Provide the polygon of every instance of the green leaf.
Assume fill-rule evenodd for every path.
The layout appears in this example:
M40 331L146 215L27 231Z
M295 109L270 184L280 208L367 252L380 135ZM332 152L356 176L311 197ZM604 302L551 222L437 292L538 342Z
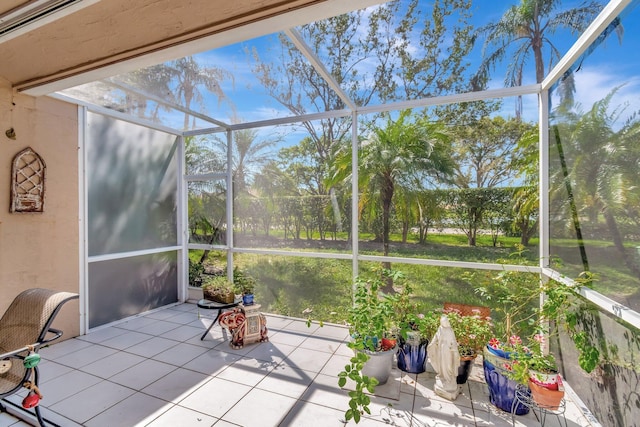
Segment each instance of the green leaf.
M347 382L345 377L340 377L338 381L339 388L340 387L342 388L346 385L346 381Z
M350 409L345 412L345 417L346 421L348 421L353 418L353 413L355 412L351 409Z

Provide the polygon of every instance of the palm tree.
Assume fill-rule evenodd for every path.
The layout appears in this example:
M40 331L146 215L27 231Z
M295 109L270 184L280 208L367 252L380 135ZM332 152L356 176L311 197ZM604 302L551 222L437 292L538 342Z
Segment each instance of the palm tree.
M203 95L200 91L201 86L216 96L220 102L226 98L220 83L226 78L233 79L233 76L225 70L213 67L206 67L199 64L193 56L188 56L176 60L170 63L170 68L174 77L177 79L177 86L175 90L175 96L178 102L182 102L185 108L189 109L194 101L202 106L204 99ZM189 115L185 114L184 123L184 129L188 129L189 119Z
M625 210L629 205L628 200L635 196L636 191L638 156L633 153L638 134L638 121L634 114L618 132L614 129L625 110L625 104L610 109L611 100L620 87L616 87L604 98L594 103L589 111L577 114L579 118L572 130L568 142L574 161L569 173L573 181L583 183L575 195L583 204L585 217L590 218L592 223L596 223L598 216L602 214L615 247L627 266L639 278L640 271L633 256L624 246L623 237L618 225L618 218L627 218L628 214Z
M384 257L389 255L390 219L394 197L397 187L415 188L416 185L427 185L431 179L446 179L451 175L453 168L449 147L445 142L449 140L440 123L430 123L423 119L413 117L410 110L403 110L395 121L389 116L384 127L374 127L371 136L361 142L359 152L358 182L361 194L359 205L360 214L366 208L377 210L382 216L382 231L381 235ZM345 150L339 153L334 166L335 170L330 180L329 186L349 178L351 174L351 147L347 146ZM385 292L393 292L392 283L387 283ZM384 268L390 268L390 263L384 263Z
M491 70L506 58L510 58L505 79L505 86L522 86L524 68L528 58L533 54L537 84L543 81L546 72L563 56L549 37L560 29L567 29L573 34L580 34L603 7L598 1L586 2L577 7L562 11L557 10L561 4L561 0L521 0L520 4L511 6L498 21L481 27L475 37L487 35L483 46L483 60L472 81L473 86L480 87L487 81ZM520 119L522 111L521 99L516 107L516 116ZM545 63L549 65L545 71ZM572 87L568 93L574 92ZM548 58L545 59L545 51Z

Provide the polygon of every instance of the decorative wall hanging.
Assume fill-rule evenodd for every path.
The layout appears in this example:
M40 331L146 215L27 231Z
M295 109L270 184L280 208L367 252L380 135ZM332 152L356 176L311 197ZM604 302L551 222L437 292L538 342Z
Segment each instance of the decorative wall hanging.
M12 174L11 197L10 212L43 212L44 207L45 185L45 173L46 167L44 162L40 156L28 146L14 156L12 164Z

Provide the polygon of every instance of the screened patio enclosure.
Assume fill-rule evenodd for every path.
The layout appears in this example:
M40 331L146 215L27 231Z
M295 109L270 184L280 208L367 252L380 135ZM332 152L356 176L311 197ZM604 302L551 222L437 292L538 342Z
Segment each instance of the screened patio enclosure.
M424 2L397 1L313 23L61 91L53 96L81 104L84 168L86 264L87 330L188 298L190 261L195 265L207 251L210 268L224 269L231 280L235 265L257 278L261 309L300 318L312 311L313 317L341 323L340 312L350 304L353 278L381 262L405 271L427 305L435 308L447 300L492 305L474 292L474 282L506 271L572 283L586 270L597 275L597 281L580 289L589 308L582 320L604 354L596 382L577 368L570 342L561 341L564 375L599 419L615 425L631 425L639 410L633 397L640 378L635 363L640 347L637 331L640 325L640 200L636 178L640 159L636 59L629 56L637 47L637 1L613 1L602 5L581 34L555 33L549 36L558 57L539 83L533 66L522 68L518 86L503 84L504 75L514 71L508 64L486 68L496 75L477 73L483 67L481 46L462 45L472 28L488 24L476 17L483 7L450 9L443 17L442 29L431 20L439 11ZM432 164L412 164L410 151L394 151L393 136L419 123L428 133L414 136L430 149ZM375 168L387 166L395 191L386 212ZM498 201L473 218L465 196L490 193ZM455 163L449 176L435 164L438 159ZM401 24L405 16L420 16L413 24ZM394 156L395 162L384 163L385 155ZM392 143L376 148L386 137Z

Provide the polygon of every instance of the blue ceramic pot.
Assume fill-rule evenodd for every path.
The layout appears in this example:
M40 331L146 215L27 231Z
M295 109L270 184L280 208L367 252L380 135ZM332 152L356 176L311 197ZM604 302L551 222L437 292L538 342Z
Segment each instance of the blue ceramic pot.
M244 294L242 297L243 301L243 305L247 306L249 305L253 305L254 303L254 294Z
M475 358L470 359L461 359L460 364L458 368L458 374L456 378L456 384L465 384L467 381L469 376L472 369Z
M488 351L494 355L505 359L509 359L510 357L511 352L507 352L500 349L496 349L488 345L486 347L487 351Z
M397 365L400 370L410 373L425 373L427 356L427 342L424 343L417 345L412 345L405 343L399 346L397 357Z
M483 364L485 380L489 388L490 402L501 410L511 413L515 398L515 394L518 383L502 374L500 369L498 369L493 365L485 360ZM518 403L513 410L516 415L523 415L529 413L529 408L521 403Z

